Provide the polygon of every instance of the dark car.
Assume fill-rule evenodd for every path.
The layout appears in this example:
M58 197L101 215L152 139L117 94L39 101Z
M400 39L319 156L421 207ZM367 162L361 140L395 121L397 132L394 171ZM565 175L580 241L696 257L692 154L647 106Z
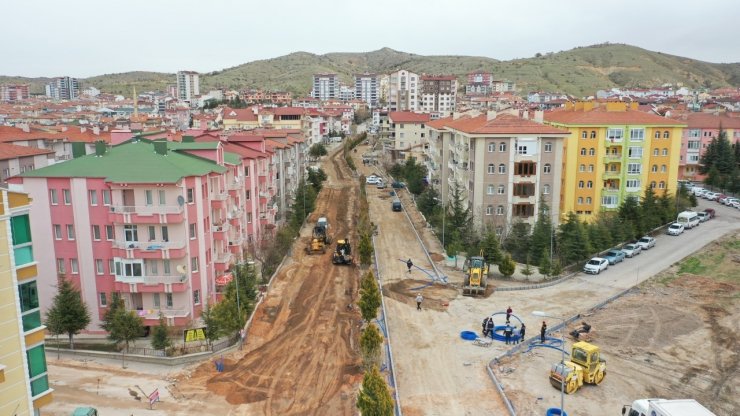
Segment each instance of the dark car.
M391 186L395 189L401 189L406 187L404 186L406 186L404 182L394 181Z

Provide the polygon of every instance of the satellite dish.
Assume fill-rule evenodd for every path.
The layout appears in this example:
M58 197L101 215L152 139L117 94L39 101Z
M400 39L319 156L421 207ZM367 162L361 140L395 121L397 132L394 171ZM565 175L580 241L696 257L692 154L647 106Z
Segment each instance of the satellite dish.
M177 202L179 206L183 206L185 202L185 200L183 196L181 195L177 197Z
M187 272L187 267L184 265L177 265L176 268L177 272L181 274L186 274Z

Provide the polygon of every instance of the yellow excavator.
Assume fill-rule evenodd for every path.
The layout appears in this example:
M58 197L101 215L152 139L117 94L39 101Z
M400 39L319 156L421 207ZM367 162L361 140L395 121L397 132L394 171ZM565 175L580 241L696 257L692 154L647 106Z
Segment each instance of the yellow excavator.
M328 223L325 218L320 218L316 225L314 226L309 244L306 247L306 253L310 255L314 253L319 253L324 254L326 251L326 246L331 243L331 239L328 233Z
M351 247L350 242L348 238L337 240L336 249L332 256L332 263L336 265L354 265L354 259L351 252Z
M560 390L564 379L564 393L571 394L577 391L584 383L597 385L602 382L606 374L606 364L605 360L601 358L599 347L584 341L573 343L570 360L562 363L554 364L551 369L549 378L552 386Z
M465 279L463 289L463 295L470 296L484 295L487 286L488 266L483 256L483 252L481 251L479 256L471 257L467 259L464 267L465 273Z

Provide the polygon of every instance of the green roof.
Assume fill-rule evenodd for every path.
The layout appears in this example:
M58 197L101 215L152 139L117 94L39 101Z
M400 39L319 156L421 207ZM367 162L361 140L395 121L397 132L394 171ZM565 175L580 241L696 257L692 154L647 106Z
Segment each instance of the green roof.
M239 165L241 162L241 158L239 154L228 152L224 152L224 162L233 165Z
M166 155L161 155L155 152L153 142L147 140L131 141L115 146L107 148L106 153L101 157L91 154L39 169L23 173L21 177L90 177L105 178L108 182L129 183L175 183L184 177L191 176L201 176L212 172L219 173L225 173L227 169L210 160L179 151L168 151ZM173 142L167 142L169 149L180 149L185 150L190 147L179 144L173 146Z
M168 146L170 149L183 150L210 150L217 149L220 144L219 142L169 142ZM241 157L237 154L229 152L224 152L224 162L233 165L237 165L241 163Z

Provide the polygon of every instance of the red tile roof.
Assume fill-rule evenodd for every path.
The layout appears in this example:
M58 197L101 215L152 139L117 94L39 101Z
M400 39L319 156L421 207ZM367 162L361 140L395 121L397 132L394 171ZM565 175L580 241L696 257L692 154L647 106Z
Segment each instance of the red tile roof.
M43 149L25 146L16 145L8 143L0 143L0 160L6 160L24 157L47 154L54 154L54 151L47 149Z
M257 116L254 112L252 108L240 109L233 109L226 106L223 111L223 119L235 120L244 121L257 121Z
M740 117L731 117L724 115L717 115L702 113L690 113L686 118L682 118L687 122L689 128L719 129L720 127L728 129L740 129Z
M449 125L449 123L453 121L453 117L445 117L447 118L443 118L435 120L429 121L426 125L430 127L438 130L443 129ZM463 117L467 117L469 116L465 116Z
M607 111L601 108L597 108L590 111L556 110L544 113L544 119L549 122L571 125L658 125L663 126L672 125L676 126L686 124L681 122L656 115L634 110L616 111Z
M447 127L453 129L470 134L517 134L568 135L571 133L564 129L554 127L508 114L501 114L492 120L488 120L485 114L473 118L465 117L447 122Z
M430 115L404 111L404 112L389 112L389 118L391 122L398 123L424 123L430 121Z

